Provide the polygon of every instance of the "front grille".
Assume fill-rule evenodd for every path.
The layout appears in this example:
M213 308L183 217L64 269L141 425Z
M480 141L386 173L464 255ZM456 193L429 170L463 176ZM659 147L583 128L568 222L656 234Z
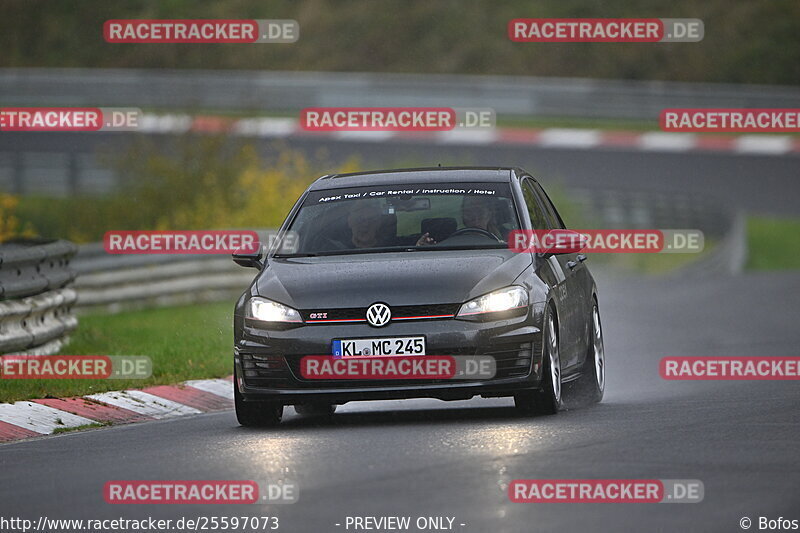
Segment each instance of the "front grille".
M430 305L390 306L393 320L412 320L453 318L461 304L432 304ZM301 314L305 322L310 324L355 321L366 322L367 307L349 308L310 310L302 310Z

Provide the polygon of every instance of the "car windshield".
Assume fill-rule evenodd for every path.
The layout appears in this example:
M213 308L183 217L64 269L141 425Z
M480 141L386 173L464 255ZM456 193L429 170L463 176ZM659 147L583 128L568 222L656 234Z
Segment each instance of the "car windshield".
M507 247L507 239L510 232L520 227L508 183L427 183L421 184L385 185L323 190L309 193L289 229L297 240L296 253L280 256L296 256L374 253L404 250L411 251L427 251L449 249L494 249Z

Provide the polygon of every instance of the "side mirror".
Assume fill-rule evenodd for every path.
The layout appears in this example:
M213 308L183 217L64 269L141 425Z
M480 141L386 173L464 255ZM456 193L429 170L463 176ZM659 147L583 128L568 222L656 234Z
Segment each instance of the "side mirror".
M576 231L565 229L555 229L548 232L547 237L548 247L544 253L553 255L578 253L588 245L588 240L587 236Z
M260 243L254 250L242 249L238 249L232 254L232 258L235 263L243 267L249 267L261 269L264 265L264 250L262 245Z

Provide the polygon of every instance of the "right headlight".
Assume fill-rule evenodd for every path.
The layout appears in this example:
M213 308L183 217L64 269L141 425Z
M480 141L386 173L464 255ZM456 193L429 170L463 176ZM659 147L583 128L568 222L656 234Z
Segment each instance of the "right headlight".
M478 297L463 304L458 312L457 317L462 317L507 311L528 306L528 293L523 287L517 286L511 286Z
M303 321L299 312L291 307L260 297L252 297L247 304L247 317L264 322L289 323L302 323Z

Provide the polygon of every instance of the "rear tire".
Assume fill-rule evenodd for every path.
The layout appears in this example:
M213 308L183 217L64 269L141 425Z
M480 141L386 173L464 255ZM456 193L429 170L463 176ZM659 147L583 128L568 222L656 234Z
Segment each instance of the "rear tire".
M543 334L543 354L542 385L539 390L518 392L514 395L515 405L518 411L527 415L554 415L560 410L562 404L561 393L561 370L559 345L556 321L551 309L548 305L545 312L544 322L545 326Z
M605 358L602 329L600 319L598 305L594 301L592 312L591 340L586 358L583 364L580 378L570 384L568 395L581 404L592 404L600 402L603 398L605 385Z
M245 427L275 427L279 425L281 421L283 412L283 405L278 405L271 403L258 401L252 402L245 402L239 391L236 383L237 379L234 376L234 401L236 416L239 424Z
M329 417L333 415L337 407L335 404L323 403L314 402L316 403L301 404L295 405L294 408L298 415L310 417Z

